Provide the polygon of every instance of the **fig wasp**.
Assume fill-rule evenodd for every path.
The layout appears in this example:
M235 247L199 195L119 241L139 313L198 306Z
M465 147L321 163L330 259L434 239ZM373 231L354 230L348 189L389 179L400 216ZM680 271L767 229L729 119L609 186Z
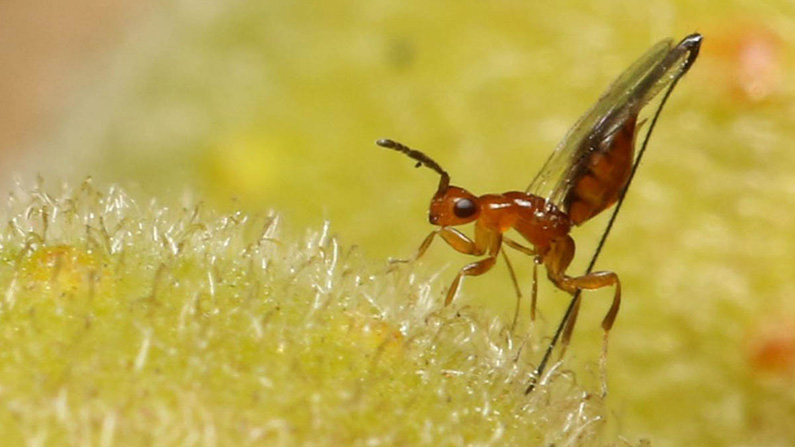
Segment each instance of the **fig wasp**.
M438 163L423 153L389 139L377 140L379 146L401 152L414 160L417 167L424 166L438 173L441 179L429 207L429 222L437 227L423 241L413 259L421 258L437 235L458 252L484 258L466 265L458 272L446 294L445 305L449 305L455 296L464 277L484 274L494 266L502 251L520 301L521 295L513 270L502 244L534 258L531 318L535 318L537 266L542 263L550 281L558 288L572 295L571 301L525 393L530 393L543 373L551 354L561 337L563 348L568 345L580 305L580 290L593 290L612 286L614 291L612 303L601 324L604 334L602 358L603 378L606 359L608 334L614 323L621 303L621 283L617 274L610 271L592 271L649 141L650 136L667 99L679 80L689 69L697 58L702 40L701 34L691 34L677 44L665 39L653 46L617 78L591 109L582 116L566 135L526 190L476 196L465 189L450 184L450 176ZM585 273L579 276L571 276L566 272L575 255L575 242L569 233L573 226L579 226L616 204ZM637 134L646 121L637 119L645 106L661 95L636 155L635 146ZM473 222L475 226L473 240L454 227ZM513 228L529 246L516 241L504 233Z

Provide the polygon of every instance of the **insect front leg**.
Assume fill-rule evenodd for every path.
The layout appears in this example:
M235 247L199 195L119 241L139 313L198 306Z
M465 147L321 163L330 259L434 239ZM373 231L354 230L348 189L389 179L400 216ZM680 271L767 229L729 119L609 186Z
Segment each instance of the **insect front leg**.
M461 280L465 276L477 276L485 273L491 269L496 262L496 253L486 258L467 265L460 270L449 288L446 296L444 305L446 306L450 304L455 296L460 285Z
M457 251L465 254L482 255L486 250L477 247L476 243L458 230L450 227L441 227L428 234L421 244L416 253L411 259L390 259L390 262L397 263L406 263L415 261L422 257L429 247L437 234L449 245Z
M484 274L492 268L496 262L497 257L500 251L502 239L502 234L492 230L485 226L479 224L475 226L475 240L473 241L458 231L452 228L441 228L440 234L450 246L462 253L480 256L488 251L488 257L467 265L460 270L448 290L445 300L445 306L449 305L457 293L460 283L464 276L476 276ZM450 230L442 233L441 230Z
M406 259L402 259L390 258L389 261L391 263L409 263L418 260L425 252L430 245L438 230L434 230L425 238L418 249L416 253L412 258Z

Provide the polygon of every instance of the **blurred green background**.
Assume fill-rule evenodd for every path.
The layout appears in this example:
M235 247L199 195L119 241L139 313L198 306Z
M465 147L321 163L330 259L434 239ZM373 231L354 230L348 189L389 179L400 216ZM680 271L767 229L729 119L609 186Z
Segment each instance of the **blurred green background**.
M700 58L670 99L598 268L616 271L622 279L625 300L609 345L610 405L627 437L649 437L655 445L791 445L795 437L795 236L795 181L793 59L795 52L795 4L788 1L564 1L547 4L521 1L477 2L300 1L170 2L141 8L116 42L76 69L79 75L48 132L39 132L29 150L4 171L77 182L90 175L102 184L119 183L142 197L197 198L218 209L279 210L296 233L328 220L343 243L360 247L375 263L411 255L429 230L425 209L439 179L428 170L413 170L411 160L374 146L376 138L391 137L428 153L451 173L453 183L479 193L524 189L567 130L622 70L657 40L698 31L706 36ZM470 305L509 318L514 300L505 268L501 265L491 274L467 281L455 305ZM599 357L599 321L608 307L610 291L588 293L569 357L589 367ZM469 259L438 243L423 262L446 283ZM540 292L542 321L550 334L567 298L543 282ZM574 232L580 250L572 272L581 271L605 222L604 216ZM525 289L529 289L530 261L513 256Z

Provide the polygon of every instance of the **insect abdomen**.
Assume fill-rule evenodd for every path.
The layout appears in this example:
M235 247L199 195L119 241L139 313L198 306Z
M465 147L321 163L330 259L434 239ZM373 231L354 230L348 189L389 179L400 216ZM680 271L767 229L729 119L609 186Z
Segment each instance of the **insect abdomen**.
M565 198L563 204L573 224L578 225L590 219L609 207L616 202L630 175L634 158L634 144L636 116L631 116L619 130L586 157L581 160L577 169L577 174L571 179L572 185Z

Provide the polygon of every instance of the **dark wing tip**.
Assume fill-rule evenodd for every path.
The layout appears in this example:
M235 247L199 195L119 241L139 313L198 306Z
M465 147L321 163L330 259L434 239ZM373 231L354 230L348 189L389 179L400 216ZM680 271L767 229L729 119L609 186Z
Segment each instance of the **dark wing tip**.
M703 37L700 33L694 33L685 37L676 47L683 49L689 53L684 66L684 70L687 70L695 61L698 56Z

